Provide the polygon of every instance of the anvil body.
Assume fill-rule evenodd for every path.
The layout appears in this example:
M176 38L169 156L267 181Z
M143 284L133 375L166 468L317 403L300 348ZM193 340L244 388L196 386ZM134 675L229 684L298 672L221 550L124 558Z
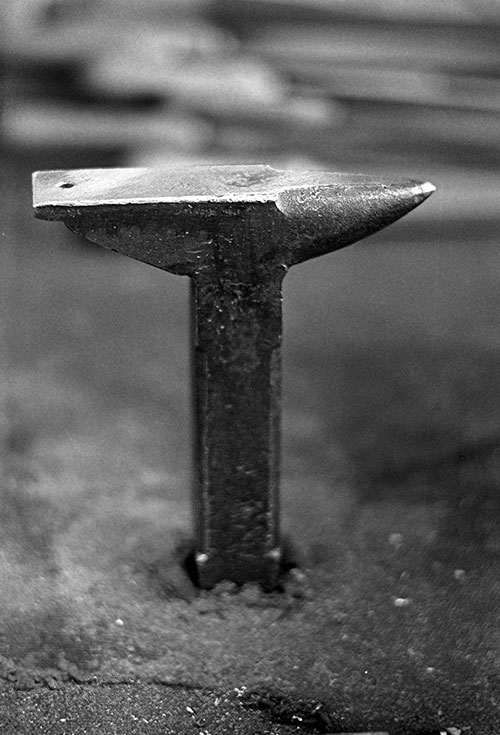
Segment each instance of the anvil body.
M359 175L277 171L267 166L191 166L160 170L136 169L108 169L43 172L34 175L34 204L37 217L63 221L71 230L100 245L168 271L193 279L193 367L195 408L195 463L194 508L196 557L200 584L207 588L226 578L238 583L257 581L268 589L277 585L281 562L281 544L279 522L281 337L282 333L282 280L290 266L346 246L393 222L423 201L435 188L429 183L385 181Z

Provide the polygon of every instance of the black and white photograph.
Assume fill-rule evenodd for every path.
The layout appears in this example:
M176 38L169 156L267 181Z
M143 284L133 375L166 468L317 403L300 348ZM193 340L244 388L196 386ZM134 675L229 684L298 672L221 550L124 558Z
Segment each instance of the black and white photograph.
M500 2L494 0L0 0L0 734L14 735L500 735Z

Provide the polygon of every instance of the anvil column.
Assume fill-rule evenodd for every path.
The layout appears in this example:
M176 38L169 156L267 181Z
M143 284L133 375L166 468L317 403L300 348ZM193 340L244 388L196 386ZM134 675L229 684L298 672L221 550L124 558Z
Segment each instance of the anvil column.
M263 267L259 260L259 237L268 232L258 227L266 217L256 217L250 240L247 232L241 232L241 217L231 216L231 237L224 237L221 225L227 224L227 213L211 239L214 256L210 269L193 277L193 339L196 451L194 500L195 536L198 541L197 565L202 586L210 586L217 580L230 579L239 583L254 579L272 587L278 575L280 562L279 509L280 402L282 310L281 283L287 267L276 262Z

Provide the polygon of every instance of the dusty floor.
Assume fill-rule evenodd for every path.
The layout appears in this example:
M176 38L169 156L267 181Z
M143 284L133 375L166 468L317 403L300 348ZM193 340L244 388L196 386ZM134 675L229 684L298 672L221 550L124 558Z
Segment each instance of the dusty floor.
M82 243L58 224L34 221L30 209L30 168L52 165L41 157L23 163L4 156L1 187L4 210L0 242L2 450L0 541L0 731L42 732L53 717L53 732L85 732L90 722L102 732L163 732L158 702L168 702L168 725L174 733L176 712L188 713L186 732L219 732L239 721L237 732L338 732L371 730L428 735L453 727L468 735L498 733L500 694L500 341L498 337L500 264L496 227L471 233L441 221L421 230L409 220L344 251L304 265L289 275L285 295L283 524L302 561L307 582L289 581L287 594L263 595L255 588L222 587L214 593L197 593L180 568L178 549L189 536L189 461L187 285L183 280ZM193 695L212 715L200 723L189 712Z

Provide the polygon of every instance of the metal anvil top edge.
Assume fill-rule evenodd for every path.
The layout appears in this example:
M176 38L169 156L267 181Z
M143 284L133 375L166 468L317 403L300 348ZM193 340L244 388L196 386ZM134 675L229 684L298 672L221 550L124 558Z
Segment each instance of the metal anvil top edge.
M42 218L46 218L43 209L52 210L50 219L54 219L55 210L69 208L155 204L164 203L191 203L211 202L215 203L274 202L280 209L280 198L288 192L303 193L307 197L314 197L315 191L332 189L332 194L338 194L339 190L377 186L382 189L386 187L401 187L419 203L436 189L432 184L410 180L403 181L353 174L312 171L280 171L266 165L191 165L160 168L121 168L42 171L33 174L33 205L36 213Z

